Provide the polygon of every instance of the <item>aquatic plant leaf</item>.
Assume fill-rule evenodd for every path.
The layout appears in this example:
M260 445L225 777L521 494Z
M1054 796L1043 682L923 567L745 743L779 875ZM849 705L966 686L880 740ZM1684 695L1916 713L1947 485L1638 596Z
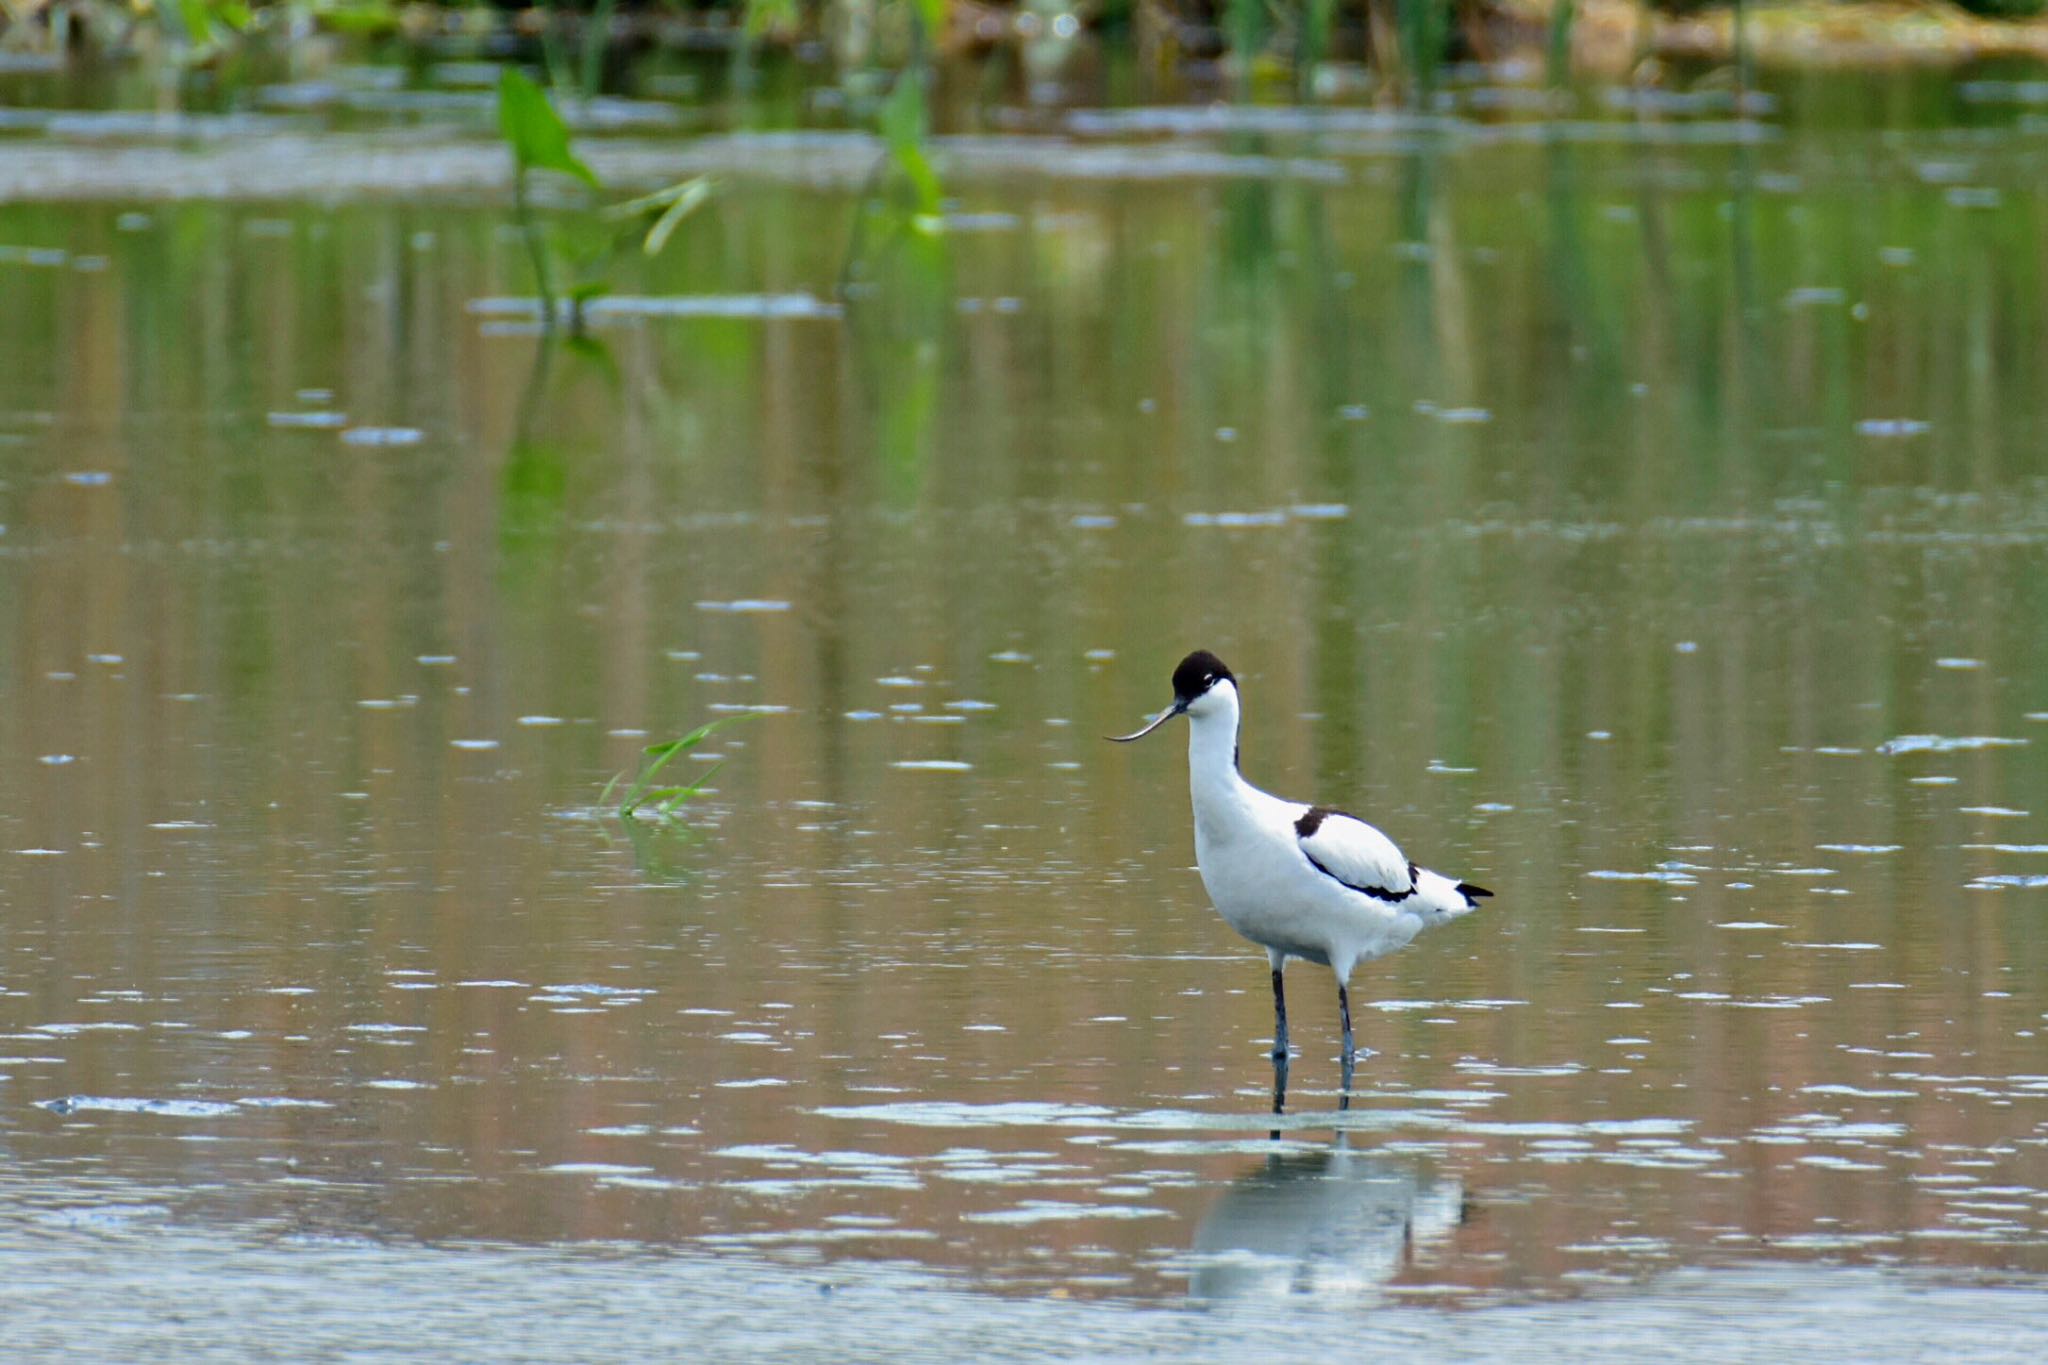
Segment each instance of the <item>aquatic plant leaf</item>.
M660 210L687 192L700 180L710 180L702 176L670 185L643 195L619 202L603 209L602 216L610 220L620 220Z
M750 37L758 37L770 30L793 26L799 18L797 0L747 0L745 14L745 32Z
M675 808L703 792L712 778L725 764L724 759L710 765L692 784L662 793L663 800L657 809L663 814L671 813Z
M618 807L620 818L629 818L643 801L652 799L649 789L659 772L678 755L696 747L712 734L728 726L751 718L757 713L744 712L717 718L676 739L649 746L643 750L649 761ZM697 794L709 772L688 787L670 789L658 794L668 798L670 806Z
M1554 0L1549 32L1547 57L1548 79L1552 85L1562 86L1568 83L1570 76L1573 31L1576 20L1576 0Z
M500 77L498 109L501 131L521 170L534 169L548 170L573 176L595 189L602 188L598 176L571 151L567 127L542 90L522 72L508 66Z
M345 35L379 35L389 33L400 24L399 8L386 0L363 0L363 3L329 3L316 6L314 10L322 29Z
M943 190L924 148L929 132L929 114L922 70L913 67L901 73L878 115L878 127L889 153L912 187L920 216L935 217L942 211Z
M612 39L612 16L618 0L599 0L585 16L578 74L578 91L586 102L597 95L602 79L605 53Z
M1263 0L1226 0L1223 18L1231 52L1237 63L1236 83L1241 97L1248 93L1253 69L1263 51L1267 36L1268 8Z
M643 752L652 757L666 757L695 747L712 734L732 724L754 718L759 713L748 711L715 718L682 737L644 748Z
M878 113L878 127L892 155L904 148L921 146L929 130L929 114L922 73L915 67L901 72Z
M947 0L916 0L916 9L922 24L927 41L934 41L944 30L947 5Z
M1316 81L1318 69L1328 58L1331 51L1331 36L1336 16L1336 0L1304 0L1302 17L1297 37L1296 68L1299 96L1304 102L1313 102L1316 95Z
M715 178L708 176L697 176L604 209L605 218L617 220L652 213L659 213L643 240L643 253L649 256L657 255L664 247L677 226L707 200L716 187Z
M252 21L250 9L238 0L177 0L176 10L188 42L202 53L209 53L221 47L229 35L239 35L246 31Z
M687 183L649 230L643 242L643 253L650 257L661 253L678 225L708 199L712 187L709 178L701 177Z
M245 32L253 21L253 16L249 7L238 0L181 0L180 8L188 29L195 41L208 33L213 25L222 25L238 34Z

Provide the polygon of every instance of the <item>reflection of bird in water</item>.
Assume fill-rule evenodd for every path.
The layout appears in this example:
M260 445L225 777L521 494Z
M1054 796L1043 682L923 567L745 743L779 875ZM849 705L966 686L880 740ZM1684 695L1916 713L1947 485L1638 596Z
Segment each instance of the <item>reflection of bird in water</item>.
M1115 738L1122 743L1141 738L1177 714L1190 718L1189 758L1198 869L1213 903L1234 930L1268 950L1276 1016L1273 1056L1283 1060L1289 1053L1282 969L1290 956L1329 966L1337 977L1343 1037L1343 1065L1348 1088L1354 1051L1347 984L1354 966L1402 948L1421 931L1468 913L1491 891L1417 867L1382 831L1338 810L1282 800L1250 785L1238 770L1239 701L1235 678L1222 661L1204 650L1184 657L1173 674L1174 704L1137 733Z
M1447 1239L1467 1218L1462 1184L1455 1179L1429 1177L1408 1161L1383 1153L1353 1151L1341 1133L1332 1148L1313 1152L1275 1153L1233 1184L1214 1204L1197 1228L1193 1246L1197 1264L1190 1291L1195 1298L1216 1299L1371 1291L1391 1281L1412 1261L1418 1248Z
M1444 1240L1468 1219L1469 1209L1460 1181L1427 1177L1412 1162L1386 1153L1352 1150L1350 1132L1339 1130L1331 1148L1310 1152L1275 1152L1223 1194L1197 1227L1194 1244L1197 1268L1190 1291L1195 1297L1212 1299L1369 1290L1392 1280L1412 1259L1417 1247ZM1273 1114L1285 1114L1289 1073L1287 1058L1274 1058ZM1339 1113L1350 1111L1349 1075L1337 1106Z

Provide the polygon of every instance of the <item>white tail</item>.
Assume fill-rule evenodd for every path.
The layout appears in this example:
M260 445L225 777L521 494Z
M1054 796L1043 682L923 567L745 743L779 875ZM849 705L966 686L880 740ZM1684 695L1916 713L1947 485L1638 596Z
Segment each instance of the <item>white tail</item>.
M1421 868L1416 874L1416 891L1426 908L1432 911L1442 920L1458 917L1478 908L1478 899L1493 895L1490 890L1463 882L1455 882L1439 873Z

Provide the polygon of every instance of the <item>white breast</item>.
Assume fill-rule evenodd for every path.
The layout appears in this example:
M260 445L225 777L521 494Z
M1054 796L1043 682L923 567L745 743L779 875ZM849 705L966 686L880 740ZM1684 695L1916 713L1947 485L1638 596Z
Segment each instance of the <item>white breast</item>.
M1295 846L1289 805L1238 780L1227 785L1195 783L1194 795L1196 856L1204 886L1218 911L1235 931L1256 943L1313 961L1328 962L1328 905L1316 875Z

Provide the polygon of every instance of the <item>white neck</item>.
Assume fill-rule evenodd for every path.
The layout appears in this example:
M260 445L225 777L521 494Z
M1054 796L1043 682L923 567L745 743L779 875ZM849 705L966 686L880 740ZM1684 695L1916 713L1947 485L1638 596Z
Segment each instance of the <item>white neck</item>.
M1209 690L1190 710L1189 741L1190 786L1198 821L1205 816L1219 814L1222 806L1235 803L1244 784L1237 763L1240 710L1235 686L1226 681Z

